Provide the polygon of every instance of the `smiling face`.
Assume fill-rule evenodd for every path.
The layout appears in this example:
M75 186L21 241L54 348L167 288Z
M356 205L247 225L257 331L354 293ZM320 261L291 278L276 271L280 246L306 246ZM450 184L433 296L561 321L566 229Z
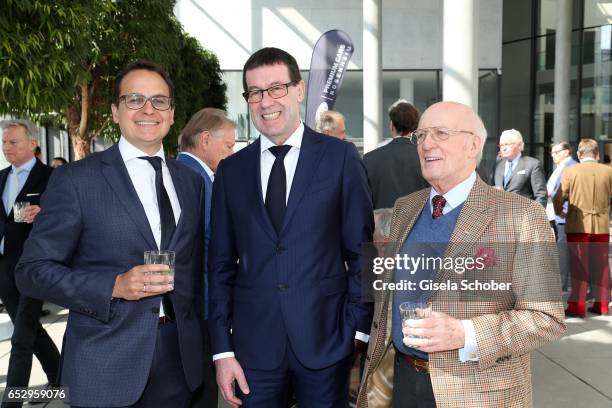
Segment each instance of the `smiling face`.
M475 170L482 143L481 137L474 135L479 131L478 118L471 109L464 105L452 102L441 102L433 105L424 112L419 123L418 129L435 128L443 128L473 132L474 134L463 132L455 132L446 140L437 142L429 134L417 147L422 169L423 176L440 194L444 194L467 178Z
M112 104L111 106L114 122L118 124L125 139L137 148L150 155L155 154L161 147L163 139L173 123L174 107L164 111L156 110L149 101L139 110L128 109L123 100L119 100L118 105ZM121 82L120 95L124 95L132 93L138 93L148 97L155 96L171 96L168 86L164 80L158 73L142 69L137 69L128 73Z
M287 95L277 99L272 98L267 92L263 92L263 99L256 103L249 103L249 110L254 126L264 135L277 145L284 143L298 127L300 123L300 104L304 98L304 82L300 81L295 85L289 85ZM285 84L291 81L288 68L285 64L279 63L272 65L263 65L246 72L245 78L248 91L266 89L274 85Z

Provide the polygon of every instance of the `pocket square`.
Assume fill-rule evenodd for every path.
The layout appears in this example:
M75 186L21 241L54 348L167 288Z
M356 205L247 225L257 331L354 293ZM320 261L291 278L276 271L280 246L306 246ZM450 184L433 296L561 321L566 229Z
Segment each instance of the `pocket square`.
M526 170L521 170L517 172L518 175L522 175L526 174Z

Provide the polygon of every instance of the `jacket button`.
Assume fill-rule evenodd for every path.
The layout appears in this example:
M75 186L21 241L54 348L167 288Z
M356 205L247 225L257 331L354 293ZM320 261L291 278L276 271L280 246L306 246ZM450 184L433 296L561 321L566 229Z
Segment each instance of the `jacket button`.
M375 320L373 323L373 327L374 329L378 329L378 324Z
M151 309L154 314L159 314L159 307L154 307Z
M366 355L366 360L370 361L371 360L371 356L369 355L370 354Z
M286 248L282 247L284 246L278 245L275 250L277 255L278 254L279 254L285 250Z
M278 287L279 290L283 291L287 289L288 289L288 285L284 284L279 284Z

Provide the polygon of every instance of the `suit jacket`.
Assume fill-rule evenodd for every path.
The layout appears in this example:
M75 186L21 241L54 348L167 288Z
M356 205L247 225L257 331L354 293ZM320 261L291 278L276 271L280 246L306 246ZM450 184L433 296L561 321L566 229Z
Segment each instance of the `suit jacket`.
M212 181L204 168L194 159L190 156L185 154L179 154L176 161L184 165L185 165L201 176L204 188L204 199L202 203L203 205L205 229L204 236L204 266L204 277L203 281L204 285L204 316L206 320L208 316L208 270L207 266L208 254L208 249L210 241L210 215L212 195Z
M371 241L373 225L372 210L365 169L354 145L315 132L305 127L297 165L291 188L281 234L277 235L263 202L260 169L260 139L222 161L215 175L211 223L212 233L209 262L210 280L210 308L209 323L213 355L232 350L243 367L258 369L271 369L279 366L289 342L301 363L312 370L327 367L347 357L352 351L355 332L369 333L372 306L361 302L360 259L361 243Z
M586 162L565 169L561 178L561 184L554 198L555 213L559 214L562 210L564 200L568 200L569 204L565 230L569 233L609 234L609 208L612 195L612 170L610 166L594 162Z
M32 224L24 223L15 223L12 209L7 213L3 203L0 199L0 239L4 236L4 256L7 267L12 273L17 262L22 253L24 243L28 237L32 228ZM31 171L23 187L14 201L28 201L32 204L39 204L40 198L44 192L53 169L37 160ZM0 171L0 196L4 190L12 166L10 166ZM35 198L28 198L27 194L41 194Z
M494 174L493 185L506 191L516 193L536 201L546 207L548 194L547 196L546 181L539 160L526 156L521 156L516 166L506 187L503 186L503 182L506 160L501 160L497 163Z
M70 387L70 404L85 406L124 406L134 404L142 393L147 382L154 352L159 321L160 295L133 301L112 298L112 292L117 275L143 263L143 252L158 248L145 213L121 156L118 146L114 145L107 150L58 168L52 175L31 235L16 271L17 284L21 292L29 296L47 300L70 309L63 345L61 384ZM167 249L176 251L174 290L170 294L175 310L180 353L187 384L193 390L201 383L203 362L202 351L202 248L203 226L202 205L203 195L201 179L190 170L170 159L165 158L181 207L181 215Z
M396 137L387 144L364 155L363 160L367 170L369 183L372 193L374 209L383 208L392 208L397 198L404 196L429 186L422 176L419 157L415 146L407 137Z
M480 246L496 248L496 262L479 273L487 273L480 280L501 277L512 282L512 291L492 292L481 298L474 292L460 294L456 291L440 290L433 292L430 299L433 310L445 313L457 319L471 319L474 325L479 354L479 362L460 362L457 350L429 353L429 364L433 391L438 407L531 407L531 381L529 352L546 343L559 338L565 328L563 306L561 302L558 269L554 256L554 238L543 208L532 201L496 189L477 179L461 211L444 256L456 257L477 254ZM390 407L393 383L393 369L395 350L390 339L392 294L386 290L376 302L366 365L357 404L361 408ZM391 227L389 257L397 254L428 200L431 190L425 189L398 200L394 208ZM469 270L460 275L452 270L439 270L436 278L440 282L468 279L473 283L479 272ZM392 281L392 270L388 270L382 275L385 282Z

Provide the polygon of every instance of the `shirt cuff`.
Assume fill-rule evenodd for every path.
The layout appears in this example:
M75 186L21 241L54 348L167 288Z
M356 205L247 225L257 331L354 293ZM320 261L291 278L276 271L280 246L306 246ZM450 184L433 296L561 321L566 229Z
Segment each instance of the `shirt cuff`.
M235 357L235 356L234 352L223 352L225 353L221 353L213 355L212 358L213 361L216 361L220 359L226 358Z
M459 354L459 359L461 362L472 361L477 361L479 360L475 329L472 320L461 320L464 328L464 347L458 350Z
M368 343L369 341L369 337L371 337L367 334L357 331L355 335L355 339L359 340L365 343Z

